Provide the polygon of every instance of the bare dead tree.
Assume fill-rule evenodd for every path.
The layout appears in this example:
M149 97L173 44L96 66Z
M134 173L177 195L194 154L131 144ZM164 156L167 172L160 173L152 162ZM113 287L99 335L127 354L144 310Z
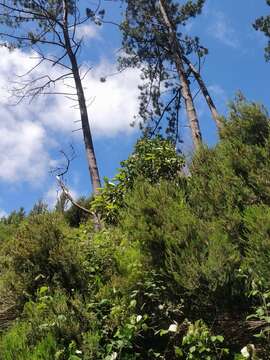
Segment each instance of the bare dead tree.
M96 216L96 214L79 204L72 196L69 190L60 176L56 176L57 181L59 186L62 190L62 191L65 196L67 200L69 200L72 204L73 205L81 210L86 213L91 215Z
M101 184L94 148L83 84L83 80L89 70L84 68L79 62L79 55L83 42L83 38L79 32L80 27L90 21L95 20L96 14L102 16L102 10L100 10L100 1L95 9L86 9L85 15L81 14L79 7L79 0L54 0L50 1L38 0L1 0L0 5L0 13L1 27L0 33L1 45L11 49L15 47L30 49L34 55L35 63L26 74L20 76L13 90L18 103L26 99L31 101L40 95L59 95L64 96L78 104L88 166L92 185L93 193L97 194ZM51 64L52 69L57 69L58 73L54 76L46 73L35 76L35 71L42 71L42 66L45 62ZM66 91L56 85L60 83L66 86Z
M60 150L60 154L64 157L64 164L61 165L55 168L51 169L51 174L55 176L58 186L61 190L61 194L59 199L63 198L69 202L74 206L92 217L94 220L95 229L98 230L102 228L101 223L99 215L83 206L79 202L75 200L66 184L66 180L65 177L68 173L72 162L75 159L76 155L74 148L71 144L69 153L63 150Z

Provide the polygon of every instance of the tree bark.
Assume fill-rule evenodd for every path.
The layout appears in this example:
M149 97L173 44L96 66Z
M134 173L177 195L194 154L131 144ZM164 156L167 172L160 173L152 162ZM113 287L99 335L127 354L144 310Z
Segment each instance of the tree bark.
M202 138L198 119L188 80L184 66L181 49L177 37L176 32L173 26L166 9L166 0L159 0L160 8L164 23L167 27L169 31L170 39L170 45L172 49L175 64L181 84L182 88L182 95L184 99L187 115L189 122L191 130L193 142L195 149L199 148L202 143Z
M101 183L97 164L91 132L90 128L87 108L82 84L77 63L76 57L73 55L71 55L70 59L72 66L74 77L75 84L77 91L79 106L80 110L82 127L85 146L88 165L89 170L94 194L97 194L101 185Z
M204 96L209 108L212 115L212 117L215 122L219 132L222 128L222 123L220 119L220 116L215 105L211 96L199 72L195 67L189 60L188 58L183 55L183 59L190 69L190 70L193 74L200 88L203 95Z
M64 17L63 22L63 31L66 49L71 65L78 98L79 107L80 111L82 128L85 146L88 165L92 186L94 194L97 194L101 185L101 183L97 164L89 121L88 113L86 104L85 97L76 56L73 51L70 40L68 28L68 15L67 4L66 0L63 0Z

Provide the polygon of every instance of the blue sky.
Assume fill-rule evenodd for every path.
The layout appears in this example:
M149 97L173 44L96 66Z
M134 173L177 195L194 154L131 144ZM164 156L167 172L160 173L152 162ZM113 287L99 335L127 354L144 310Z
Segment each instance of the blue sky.
M71 143L74 147L77 155L71 166L67 181L75 196L90 194L90 182L86 165L81 132L73 132L78 127L74 121L78 120L76 109L71 109L66 100L60 99L43 98L30 105L25 103L16 108L8 106L7 89L10 84L10 80L15 74L24 72L31 64L31 54L17 51L11 54L0 48L0 216L22 206L28 211L37 200L42 199L52 205L56 197L57 189L54 177L49 174L50 168L61 163L60 149L68 151ZM202 44L208 48L209 52L203 70L203 77L207 83L220 112L226 115L226 105L239 89L248 99L259 102L270 108L269 95L270 64L265 63L263 51L266 41L263 35L252 28L251 24L257 17L269 13L270 8L266 4L265 0L207 0L203 13L189 23L187 28L190 33L199 36ZM120 75L109 76L105 84L99 82L99 77L115 73L115 59L121 43L121 38L116 27L109 25L97 28L92 25L84 28L85 44L81 57L82 61L92 67L86 82L89 110L97 158L102 177L113 177L121 160L125 159L132 150L133 145L140 133L129 126L137 112L138 73L132 70ZM197 102L204 141L213 145L216 140L215 128L203 100L198 97ZM120 14L118 2L104 1L107 11L107 19L119 18ZM90 4L87 0L81 4ZM47 71L45 66L41 71Z

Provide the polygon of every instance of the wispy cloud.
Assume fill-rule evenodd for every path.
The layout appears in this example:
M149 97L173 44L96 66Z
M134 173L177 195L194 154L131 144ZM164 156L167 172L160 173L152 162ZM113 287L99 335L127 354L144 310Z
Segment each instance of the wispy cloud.
M208 86L208 89L212 95L213 96L214 96L219 103L226 104L226 103L228 100L228 98L225 90L221 85L217 84L213 84Z
M92 39L100 40L101 39L100 32L101 26L98 26L94 24L91 23L89 24L82 25L77 28L76 35L77 38Z
M211 10L207 12L207 16L210 21L210 24L208 28L208 34L222 43L230 47L235 49L240 47L240 42L238 36L237 38L237 33L232 24L230 20L223 12Z

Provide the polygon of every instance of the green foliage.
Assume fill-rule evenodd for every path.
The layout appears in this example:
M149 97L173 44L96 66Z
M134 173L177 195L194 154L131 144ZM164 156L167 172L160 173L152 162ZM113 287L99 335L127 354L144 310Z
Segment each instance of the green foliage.
M25 212L24 208L21 207L18 211L13 211L10 213L8 217L2 219L1 222L10 225L18 225L24 220L26 215Z
M127 202L127 210L123 211L121 222L124 229L129 233L130 241L139 243L143 252L147 252L149 261L152 259L152 265L163 268L166 273L175 280L178 285L187 291L196 292L200 289L204 294L205 302L207 298L205 292L209 293L219 291L223 302L224 291L228 291L226 286L232 286L235 272L238 268L240 260L239 250L231 241L218 223L204 223L194 215L185 198L184 192L169 182L163 182L156 186L152 186L148 183L139 183L134 189Z
M52 279L54 275L55 270L52 264L52 251L57 248L63 239L63 235L59 226L57 217L52 214L43 214L41 215L31 216L28 221L24 222L19 228L16 234L5 246L3 250L6 255L9 259L8 267L14 271L14 278L12 282L9 286L15 288L21 285L26 293L31 293L35 292L36 287L39 282L39 279Z
M29 339L30 333L30 325L24 322L23 323L15 325L8 333L4 335L0 342L0 359L3 360L51 360L55 355L57 351L57 345L52 335L50 334L47 335L39 341L32 350Z
M175 179L176 175L181 171L184 164L184 159L176 153L174 146L171 142L160 137L155 138L150 140L146 139L139 140L135 146L135 150L128 160L121 162L122 168L119 175L120 179L125 182L126 188L132 188L134 181L138 178L142 177L147 180L152 184L157 183L162 179L171 180Z
M246 248L245 257L243 263L243 269L248 275L250 283L254 282L261 285L263 289L270 289L270 271L269 267L270 255L270 211L269 206L263 205L257 205L248 208L244 214L245 234Z
M3 221L0 221L0 243L1 245L11 237L14 232L16 228L16 226L8 224L7 224L4 219Z
M0 360L12 360L16 359L21 360L26 360L27 353L29 349L28 348L26 343L27 339L27 336L29 332L29 327L26 323L21 323L13 326L11 330L1 338L0 347Z
M0 284L3 288L4 293L12 292L20 304L23 304L25 300L34 297L38 288L44 284L49 285L54 288L60 287L69 293L79 290L89 293L94 289L97 289L111 274L113 266L113 259L111 255L112 243L108 244L108 238L105 234L97 234L95 238L91 240L92 224L82 226L78 229L68 228L60 215L56 213L45 213L41 215L30 216L19 228L15 236L8 240L2 249L0 254L3 260L0 267L1 275Z
M89 214L72 204L70 208L64 211L63 210L64 216L64 217L68 223L71 227L79 227L79 225L86 222L89 217ZM77 200L77 203L83 207L87 209L89 206L91 200L84 197L81 197L81 198Z
M0 360L52 359L65 360L127 360L136 359L163 360L186 359L244 359L247 351L252 352L251 359L267 359L269 352L269 314L270 206L269 117L263 108L238 97L224 123L220 143L211 149L202 148L194 156L188 177L182 174L183 158L176 153L171 143L160 138L139 141L133 154L123 163L114 185L108 183L92 205L100 208L103 218L111 225L95 233L91 222L76 222L76 227L71 227L60 212L38 211L17 221L0 222L2 233L0 253ZM12 324L14 313L18 318Z
M186 243L182 244L176 241L168 244L167 253L167 270L172 273L177 283L187 290L192 292L196 291L198 295L204 293L205 301L207 300L207 295L211 297L214 292L216 297L215 301L222 300L224 296L234 284L234 280L235 272L238 268L240 258L239 251L235 245L233 245L226 235L214 228L213 224L209 224L209 229L205 229L198 234L195 233L193 238L191 233L186 239Z
M213 149L205 148L198 152L193 160L191 171L192 175L188 184L189 187L188 192L189 202L196 213L202 218L208 219L211 217L217 217L223 224L225 231L230 233L233 239L238 236L242 226L241 221L242 214L246 207L258 203L270 204L270 189L268 181L270 168L269 157L269 118L264 108L252 103L247 103L243 98L238 97L235 103L231 105L228 118L224 123L224 128L221 134L223 140Z
M222 335L215 336L211 334L207 326L200 320L198 320L193 324L189 324L188 329L186 334L183 338L181 347L176 347L175 351L177 358L183 358L187 360L210 360L225 359L229 352L228 348L223 348L222 345L224 339Z
M259 324L257 328L260 331L254 336L259 337L265 339L267 344L269 345L270 335L270 305L269 301L270 297L270 290L263 292L254 284L253 285L253 289L249 295L253 297L259 301L257 305L254 310L256 312L252 314L247 317L247 320L250 320L251 325L253 321L258 324Z
M266 15L268 16L263 16L257 19L253 25L253 27L256 29L254 30L258 30L264 33L264 35L268 38L270 38L270 15ZM265 49L265 57L266 61L270 61L270 40L268 40L268 43ZM270 7L270 0L266 0L266 2Z
M104 187L91 203L92 210L96 211L108 223L117 223L119 210L125 206L125 195L132 190L136 180L142 178L148 181L152 184L158 183L162 179L173 180L179 175L184 165L184 161L183 157L176 153L175 149L171 142L163 139L160 136L150 140L146 139L139 140L135 146L133 154L126 160L122 162L119 172L114 179L114 184L106 179Z
M258 146L263 146L269 138L269 134L270 130L269 125L269 117L267 112L265 108L259 104L253 103L248 103L245 98L241 93L238 93L235 102L231 102L229 107L230 111L228 119L225 121L225 125L222 130L221 136L224 142L224 139L230 142L235 142L240 141L242 144Z
M44 213L48 212L48 205L46 204L41 200L39 200L33 207L29 214L31 216L39 215Z
M83 335L82 350L81 350L84 355L84 358L88 360L93 360L97 359L102 352L100 343L101 339L101 335L98 331L94 331L90 330L89 331L84 333Z

